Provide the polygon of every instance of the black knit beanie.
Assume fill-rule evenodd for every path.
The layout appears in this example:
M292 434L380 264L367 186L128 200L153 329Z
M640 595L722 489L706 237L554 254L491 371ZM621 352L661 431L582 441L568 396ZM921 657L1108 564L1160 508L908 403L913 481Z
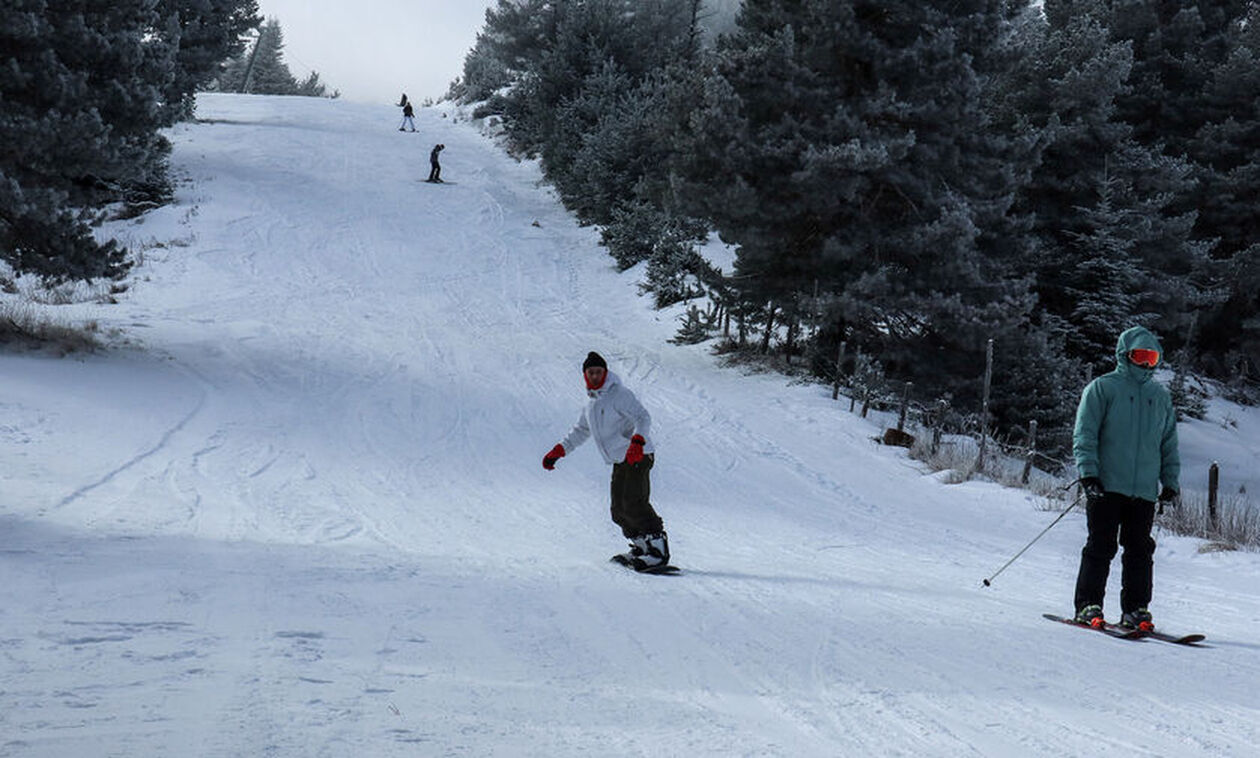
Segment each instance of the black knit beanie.
M607 363L597 352L589 352L582 366L583 372L592 367L599 367L607 369Z

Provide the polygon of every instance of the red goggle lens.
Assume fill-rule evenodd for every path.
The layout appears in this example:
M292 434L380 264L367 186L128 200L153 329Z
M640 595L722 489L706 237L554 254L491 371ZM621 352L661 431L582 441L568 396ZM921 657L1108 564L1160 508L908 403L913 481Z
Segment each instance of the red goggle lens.
M1129 352L1129 358L1131 362L1137 365L1152 368L1156 367L1160 360L1160 354L1158 350L1144 349L1134 349Z

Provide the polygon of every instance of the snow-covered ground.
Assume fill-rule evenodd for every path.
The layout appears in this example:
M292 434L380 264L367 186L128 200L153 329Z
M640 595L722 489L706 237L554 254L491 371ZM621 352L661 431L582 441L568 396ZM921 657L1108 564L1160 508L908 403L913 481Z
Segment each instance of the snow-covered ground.
M1042 611L1068 612L1085 523L1075 511L985 590L985 578L1054 518L1028 494L983 483L946 485L898 451L871 442L878 429L830 399L828 389L720 367L705 347L668 344L677 327L597 250L595 230L578 227L539 179L536 164L515 162L475 129L437 108L420 111L418 135L396 132L397 109L315 99L201 96L198 123L174 129L177 203L117 229L145 258L119 304L74 306L73 312L124 332L135 345L75 359L0 355L0 756L1000 756L1061 755L1256 756L1260 738L1260 554L1198 553L1195 540L1159 535L1154 615L1166 629L1208 633L1210 649L1116 640L1042 621ZM579 365L588 350L599 350L653 413L658 447L653 493L683 577L638 576L605 561L624 544L607 517L607 468L589 445L544 472L539 459L573 423L584 400ZM424 184L429 148L440 141L447 186ZM1211 421L1187 443L1206 445ZM1117 616L1115 576L1107 610Z

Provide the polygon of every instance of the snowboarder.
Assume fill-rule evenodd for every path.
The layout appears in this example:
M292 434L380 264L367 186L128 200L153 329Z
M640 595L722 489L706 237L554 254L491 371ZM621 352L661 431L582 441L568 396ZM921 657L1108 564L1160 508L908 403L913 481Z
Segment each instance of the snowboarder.
M590 351L582 366L589 401L572 430L543 457L543 468L553 470L557 461L591 437L606 462L612 465L611 488L611 518L630 542L629 551L613 558L640 570L667 566L670 558L668 543L662 520L650 503L650 471L654 464L654 447L651 441L651 417L635 396L607 366L604 357Z
M1093 380L1083 392L1075 420L1073 451L1086 500L1088 537L1082 553L1075 591L1076 622L1096 626L1103 623L1103 601L1111 562L1117 551L1117 536L1122 549L1121 626L1147 630L1155 629L1148 606L1152 595L1153 555L1155 543L1151 535L1156 502L1175 502L1179 494L1180 467L1176 418L1169 391L1151 378L1161 359L1161 346L1155 335L1143 327L1133 327L1121 333L1116 346L1117 369Z
M427 180L429 182L439 183L443 181L440 176L441 170L439 162L439 153L445 148L444 144L436 144L430 154L431 172Z
M416 131L413 118L414 114L413 105L408 101L403 102L403 118L398 131L404 131L407 126L412 133Z

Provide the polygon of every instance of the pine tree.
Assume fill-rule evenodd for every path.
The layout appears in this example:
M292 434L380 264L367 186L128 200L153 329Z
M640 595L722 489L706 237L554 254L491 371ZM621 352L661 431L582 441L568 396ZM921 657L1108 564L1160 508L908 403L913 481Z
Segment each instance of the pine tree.
M465 57L462 76L452 88L451 94L462 102L469 103L491 99L499 90L517 83L530 71L549 48L557 18L556 5L552 0L498 0L497 6L486 9L484 26L477 36L474 46ZM495 112L501 112L502 101L490 107Z
M0 122L0 255L16 269L57 281L118 275L125 270L124 253L113 243L97 244L82 221L87 210L112 201L149 202L162 199L170 190L165 171L169 145L157 130L164 124L161 93L174 75L176 49L170 39L159 33L162 23L152 0L119 0L110 4L46 3L42 0L14 0L0 8L0 100L4 101L5 117Z
M720 48L715 74L706 84L701 104L689 120L685 195L697 203L695 214L712 220L725 241L739 245L735 274L745 301L774 304L768 309L787 330L816 283L830 305L827 339L844 339L879 357L892 375L912 380L923 393L954 392L961 402L979 395L975 371L989 336L1011 346L1010 356L1032 335L1032 299L1015 265L1025 254L1024 221L1009 216L1010 203L1032 158L1027 142L993 130L985 106L987 81L1009 51L1000 46L1012 10L1001 3L966 2L953 5L810 1L792 2L745 2L736 33ZM1028 388L1011 387L1011 416L1018 395L1035 396ZM1039 360L1053 366L1058 357L1053 351Z
M274 95L291 95L321 97L338 97L339 93L335 91L330 95L319 74L313 70L300 83L293 75L283 58L284 39L282 27L277 19L268 19L259 29L256 39L243 54L223 63L218 77L216 89L220 91Z
M1073 327L1068 340L1069 352L1090 358L1096 375L1108 370L1114 362L1114 347L1117 334L1123 328L1134 325L1152 326L1157 314L1138 312L1137 302L1147 283L1134 253L1136 244L1134 227L1142 223L1141 216L1116 207L1114 200L1123 182L1115 177L1104 177L1098 190L1097 205L1077 209L1087 232L1069 232L1079 253L1074 258L1079 261L1078 275L1065 294L1074 305L1068 317Z
M1205 311L1198 339L1203 360L1216 371L1234 360L1227 357L1248 320L1259 315L1255 298L1237 288L1259 262L1260 214L1256 207L1257 99L1255 64L1260 13L1254 0L1167 0L1139 3L1134 0L1110 0L1102 5L1111 38L1131 44L1135 60L1127 89L1117 98L1118 118L1132 126L1138 143L1160 154L1189 162L1191 186L1173 193L1169 208L1193 219L1193 238L1213 245L1211 257L1222 264L1210 281L1220 286L1229 302L1219 306L1220 297L1204 297L1190 304ZM1174 348L1184 336L1178 332Z
M1228 55L1211 73L1210 83L1202 94L1203 123L1189 143L1188 152L1201 167L1202 193L1206 201L1201 206L1199 225L1207 234L1221 238L1215 254L1225 259L1260 242L1260 3L1254 3L1248 18L1234 30Z
M1206 118L1189 147L1199 164L1201 182L1199 227L1202 233L1220 238L1214 254L1223 261L1224 301L1206 310L1199 337L1202 366L1223 377L1240 372L1254 379L1260 376L1260 291L1260 4L1253 3L1246 19L1233 30L1230 53L1214 72L1204 96Z
M221 61L240 55L245 46L245 33L259 26L257 0L158 0L157 9L162 20L160 24L164 34L178 45L174 75L164 90L164 108L168 122L191 117L196 91L214 81L219 73Z
M1239 23L1254 6L1254 0L1108 0L1093 5L1101 7L1112 40L1128 42L1132 46L1134 60L1128 88L1116 98L1120 119L1134 127L1136 140L1145 145L1162 145L1168 154L1178 156L1190 155L1189 145L1209 115L1204 106L1214 70L1229 58Z
M1032 15L1021 28L1018 42L1033 52L1025 62L1002 75L999 89L1005 123L1026 123L1041 143L1040 158L1018 198L1015 211L1031 218L1035 244L1025 268L1035 276L1035 291L1050 323L1061 322L1070 356L1092 363L1107 359L1111 352L1098 330L1117 333L1135 319L1159 318L1172 346L1186 340L1194 309L1211 298L1209 246L1193 237L1194 215L1175 209L1176 199L1194 188L1191 164L1138 143L1132 126L1120 120L1116 99L1124 92L1132 65L1130 44L1113 40L1103 23L1104 9L1091 0L1046 0L1044 18ZM1095 276L1120 264L1104 259L1118 253L1113 240L1097 237L1099 219L1081 209L1090 199L1102 195L1104 213L1126 220L1122 239L1132 280L1126 287L1128 312L1114 309L1110 326L1081 322L1080 298L1096 286ZM1093 239L1101 246L1092 250L1084 241Z
M326 85L321 81L318 73L312 70L309 75L303 80L297 83L296 89L294 94L302 96L313 97L323 97L328 96ZM332 96L336 98L336 93Z
M289 95L295 93L298 85L296 80L283 60L283 32L279 21L275 18L266 20L260 29L255 45L256 49L250 53L252 59L243 74L243 78L239 91L247 93L271 95Z

